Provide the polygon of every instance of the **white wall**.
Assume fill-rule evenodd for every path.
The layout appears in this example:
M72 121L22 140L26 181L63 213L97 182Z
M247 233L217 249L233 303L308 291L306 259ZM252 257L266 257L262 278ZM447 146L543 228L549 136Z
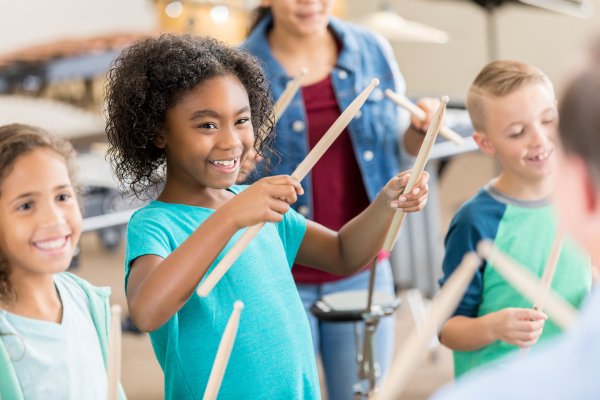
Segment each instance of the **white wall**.
M157 29L157 23L152 0L0 0L0 54L28 46L41 44L65 38L84 37L121 32L146 32Z
M466 90L481 68L488 62L485 11L475 4L464 0L396 0L388 2L402 17L427 24L446 31L452 40L444 45L432 44L395 43L393 45L400 67L407 81L408 94L412 96L446 94L455 99L464 99ZM500 59L515 59L533 64L547 73L560 91L567 69L575 51L585 46L594 34L600 34L600 0L593 0L596 11L592 19L584 20L518 4L506 5L497 10L497 27ZM382 1L349 0L348 19L357 19L369 12L375 11Z

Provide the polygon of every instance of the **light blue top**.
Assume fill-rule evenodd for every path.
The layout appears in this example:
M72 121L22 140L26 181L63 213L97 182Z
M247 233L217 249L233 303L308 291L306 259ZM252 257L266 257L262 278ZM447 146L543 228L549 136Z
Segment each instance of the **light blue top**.
M529 400L533 399L556 400L570 399L585 400L600 399L600 386L598 382L598 363L600 359L600 288L597 284L592 290L592 295L587 299L573 328L564 332L561 337L545 343L539 352L531 353L527 359L520 362L516 361L501 368L495 367L483 368L467 375L453 386L446 386L434 395L430 400L466 400L475 399L498 400Z
M23 317L0 309L0 327L1 337L11 359L25 399L65 399L69 400L90 399L106 400L107 396L107 375L97 332L92 319L90 303L87 295L77 282L63 274L54 274L54 282L63 304L63 315L61 324Z
M306 229L305 219L291 209L278 224L267 223L206 298L200 298L195 292L183 307L163 326L150 334L155 354L165 374L165 399L202 399L220 341L236 300L241 300L245 306L241 314L237 336L218 396L219 400L232 399L320 399L320 392L309 324L290 271ZM131 261L142 255L152 254L165 258L189 237L214 211L210 209L155 201L133 214L128 226L126 261L126 286L130 270ZM236 233L210 268L209 272L241 236L244 230ZM234 186L230 190L237 194L246 187Z

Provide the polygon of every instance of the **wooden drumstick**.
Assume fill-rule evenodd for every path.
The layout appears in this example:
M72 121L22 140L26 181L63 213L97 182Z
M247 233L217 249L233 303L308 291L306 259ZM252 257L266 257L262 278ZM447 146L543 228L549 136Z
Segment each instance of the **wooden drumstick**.
M444 96L434 116L420 149L416 160L410 175L409 180L402 194L411 192L420 179L429 155L431 151L441 123L446 105L450 99L446 96ZM384 243L383 249L388 252L392 250L406 214L405 212L398 210L395 214Z
M407 98L389 89L384 92L392 101L406 109L416 118L421 121L425 121L427 117L425 111L413 103ZM453 130L445 126L440 128L439 134L448 140L453 142L458 145L462 144L464 141L463 137Z
M480 256L488 261L492 267L501 274L506 281L510 284L525 298L529 301L535 302L537 294L540 293L540 279L531 272L509 256L494 247L493 243L489 240L481 240L477 246L477 251ZM574 321L577 315L577 309L550 287L549 287L544 304L546 312L551 319L563 329L568 328Z
M121 361L122 345L121 340L122 336L121 323L121 308L118 304L111 305L111 322L109 336L109 350L107 366L108 390L108 400L118 400L119 383L121 372Z
M550 288L553 277L563 244L566 232L565 226L560 223L557 230L543 274L540 287L533 304L533 309L537 311L543 311L544 304ZM526 358L530 351L530 347L523 347L519 353L519 358Z
M227 324L218 348L213 366L209 378L206 389L204 393L203 400L216 400L223 378L231 353L235 340L238 328L241 311L244 307L243 302L237 300L234 304L234 309Z
M383 387L373 398L379 400L393 400L398 399L405 389L416 368L428 352L428 345L431 341L432 335L437 334L447 319L451 317L456 309L481 262L474 252L466 253L461 263L448 279L437 296L433 299L427 316L420 332L415 328L404 342L396 354Z
M288 84L280 97L277 101L274 107L274 117L276 123L285 111L295 96L308 72L308 70L305 66L296 77Z
M372 91L379 83L379 79L373 79L370 84L347 108L334 123L309 153L296 169L291 176L300 183L335 140L347 126L364 103ZM206 278L198 288L197 292L200 297L205 297L218 282L264 225L263 223L248 228L240 238Z
M303 80L308 72L308 68L303 67L300 72L286 87L274 105L273 111L270 116L270 118L273 122L273 126L278 122L281 116L285 111L295 96L301 85ZM269 132L270 125L264 124L260 134L261 138L264 138Z

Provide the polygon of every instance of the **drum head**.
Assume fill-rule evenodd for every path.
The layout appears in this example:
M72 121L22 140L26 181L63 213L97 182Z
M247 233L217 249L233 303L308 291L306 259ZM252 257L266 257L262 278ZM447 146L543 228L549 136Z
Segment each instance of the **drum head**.
M324 295L322 301L333 310L338 311L362 311L366 309L367 305L368 290L355 290L353 291L345 291ZM383 307L384 309L386 305L393 303L395 299L395 295L389 293L374 291L373 296L373 305L378 305Z

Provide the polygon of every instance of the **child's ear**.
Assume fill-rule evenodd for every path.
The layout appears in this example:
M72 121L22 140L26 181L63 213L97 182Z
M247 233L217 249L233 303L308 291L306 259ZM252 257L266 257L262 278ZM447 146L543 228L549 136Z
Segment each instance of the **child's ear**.
M492 144L488 138L484 133L477 131L475 131L472 136L475 141L480 149L483 153L489 156L494 156L495 154L495 150Z
M166 142L166 137L165 135L161 133L160 135L156 136L153 140L154 145L162 149L166 146L167 140Z

